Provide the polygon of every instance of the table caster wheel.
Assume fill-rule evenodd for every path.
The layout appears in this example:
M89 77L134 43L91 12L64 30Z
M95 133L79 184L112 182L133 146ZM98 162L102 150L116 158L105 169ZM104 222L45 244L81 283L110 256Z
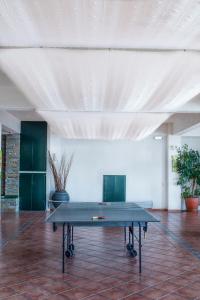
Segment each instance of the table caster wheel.
M136 257L137 255L137 251L133 249L130 251L130 255L133 257Z
M127 250L130 251L133 249L133 245L129 243L126 245Z
M72 250L67 250L65 253L66 257L68 257L68 258L72 256L73 256L73 254Z

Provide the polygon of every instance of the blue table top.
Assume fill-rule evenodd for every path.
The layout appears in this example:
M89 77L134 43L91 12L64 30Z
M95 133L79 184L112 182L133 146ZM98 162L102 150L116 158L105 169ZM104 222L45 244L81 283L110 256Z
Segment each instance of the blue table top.
M123 226L137 223L154 222L159 222L155 217L146 210L138 205L137 203L131 202L95 202L69 202L67 203L63 203L52 213L47 217L46 221L49 223L68 223L72 225L79 226L85 225L86 226ZM95 218L100 216L102 219Z

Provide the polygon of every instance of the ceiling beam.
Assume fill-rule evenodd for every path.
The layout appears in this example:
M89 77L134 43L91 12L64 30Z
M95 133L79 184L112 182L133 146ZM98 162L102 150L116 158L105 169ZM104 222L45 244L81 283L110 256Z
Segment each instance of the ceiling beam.
M193 113L191 114L186 116L185 114L181 114L175 115L171 118L173 118L173 134L176 135L182 135L194 128L198 125L199 125L200 121L200 114L193 114Z
M167 49L159 48L136 48L116 47L87 47L67 46L44 46L40 45L20 46L12 46L0 45L0 50L3 49L51 49L70 50L80 50L89 51L93 50L98 51L121 51L140 52L195 52L199 53L200 51L200 49L192 49L172 48Z
M147 114L160 114L164 113L173 114L200 114L200 108L199 106L199 110L195 111L184 111L180 110L172 111L152 111L154 110L148 111L142 111L144 110L136 111L94 111L96 110L92 111L82 110L83 111L75 110L69 110L65 109L61 110L51 109L39 109L41 108L36 109L31 107L12 107L0 106L0 110L5 111L18 111L37 112L39 111L44 112L55 112L60 113L58 112L73 113L99 113L99 114L103 113L107 114L105 113L111 114L109 113L116 114L122 114L120 113L127 114L142 114L140 113Z

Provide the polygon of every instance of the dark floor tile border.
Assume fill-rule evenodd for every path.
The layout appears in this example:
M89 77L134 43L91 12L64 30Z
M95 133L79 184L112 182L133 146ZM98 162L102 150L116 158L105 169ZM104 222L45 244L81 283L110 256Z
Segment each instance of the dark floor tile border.
M199 259L200 261L200 251L196 250L192 247L190 243L186 242L185 240L181 238L176 236L173 232L169 230L167 226L161 223L156 224L156 226L160 228L166 235L170 236L173 240L177 242L177 244L183 248L195 257Z

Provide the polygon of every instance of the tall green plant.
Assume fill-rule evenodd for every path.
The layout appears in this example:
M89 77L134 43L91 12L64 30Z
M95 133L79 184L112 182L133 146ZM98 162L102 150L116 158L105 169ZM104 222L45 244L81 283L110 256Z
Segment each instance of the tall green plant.
M177 153L178 153L176 161L176 170L178 174L179 178L177 182L177 184L181 186L182 193L182 197L184 198L191 197L195 197L200 195L200 156L199 151L191 149L189 149L188 145L185 145L180 148L177 148Z

